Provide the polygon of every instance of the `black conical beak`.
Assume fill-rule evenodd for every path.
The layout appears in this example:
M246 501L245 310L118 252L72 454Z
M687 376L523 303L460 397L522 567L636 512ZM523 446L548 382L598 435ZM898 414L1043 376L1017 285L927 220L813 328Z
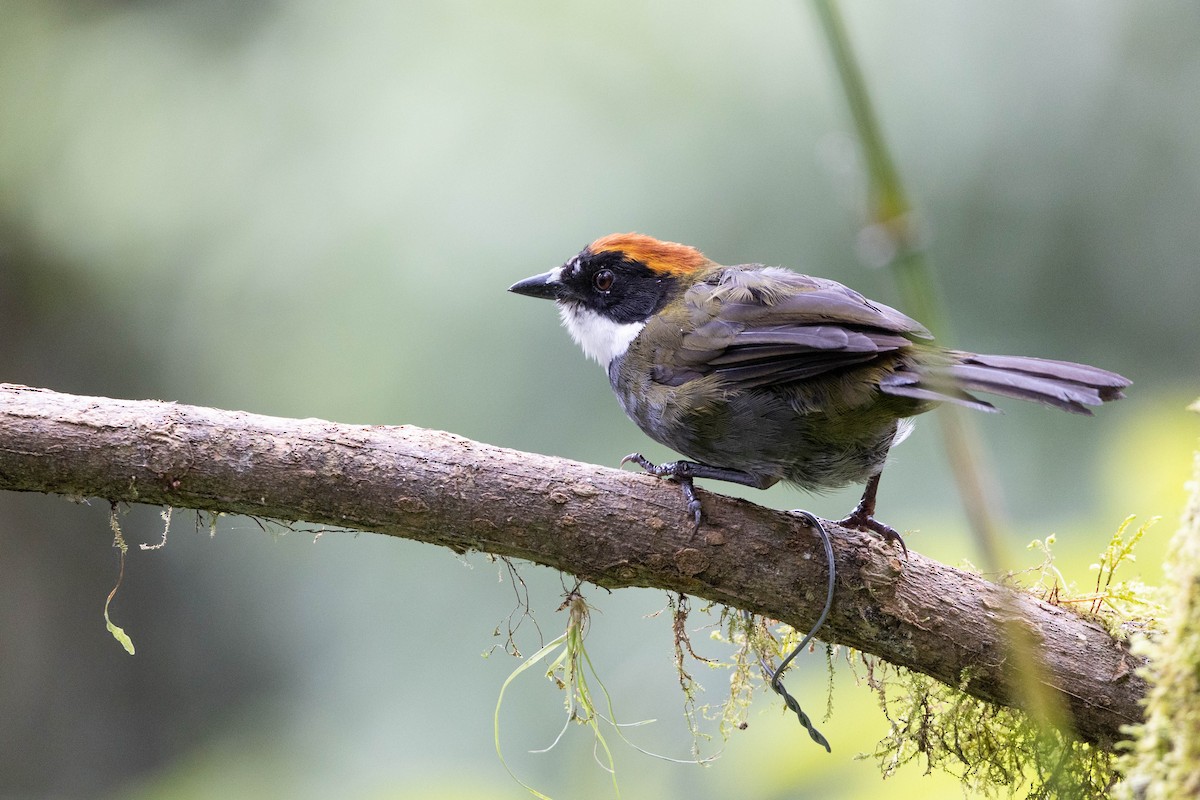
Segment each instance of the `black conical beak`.
M509 287L510 292L532 297L546 299L557 299L562 285L559 279L560 270L556 269L548 272L530 277L520 281Z

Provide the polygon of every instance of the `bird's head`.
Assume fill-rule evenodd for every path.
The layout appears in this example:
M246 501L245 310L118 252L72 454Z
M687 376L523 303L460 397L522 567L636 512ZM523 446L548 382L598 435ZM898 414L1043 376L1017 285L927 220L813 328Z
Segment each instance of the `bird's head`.
M559 267L516 283L508 289L515 293L556 301L564 325L586 353L607 368L612 359L623 354L648 321L716 265L695 248L634 233L622 233L601 237Z

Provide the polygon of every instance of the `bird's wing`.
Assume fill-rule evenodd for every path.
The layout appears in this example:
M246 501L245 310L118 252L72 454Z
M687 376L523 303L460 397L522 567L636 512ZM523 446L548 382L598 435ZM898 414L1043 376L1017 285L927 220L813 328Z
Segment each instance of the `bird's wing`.
M923 326L890 307L870 301L840 283L776 268L755 266L730 268L685 292L684 303L691 324L670 364L656 366L655 380L675 386L700 376L716 373L744 388L784 384L867 362L910 345L914 339L932 338Z

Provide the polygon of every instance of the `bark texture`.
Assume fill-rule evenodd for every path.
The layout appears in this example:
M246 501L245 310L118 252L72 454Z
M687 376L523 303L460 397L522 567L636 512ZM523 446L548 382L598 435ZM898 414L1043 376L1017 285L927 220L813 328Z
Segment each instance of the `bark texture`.
M460 551L475 550L525 559L562 570L603 587L646 586L680 592L762 614L806 630L823 605L826 568L819 539L793 515L701 491L706 521L694 535L676 486L643 475L486 445L450 434L408 426L357 426L310 419L289 419L161 402L82 397L0 383L0 488L235 513L358 529L423 541ZM1140 721L1145 682L1133 673L1140 662L1102 628L1069 612L912 553L906 562L872 535L831 525L838 579L833 611L821 635L958 687L969 667L968 693L1002 705L1015 702L1009 688L1027 679L1008 656L1006 625L1025 626L1045 666L1038 676L1071 712L1076 736L1107 749L1122 738L1119 726Z

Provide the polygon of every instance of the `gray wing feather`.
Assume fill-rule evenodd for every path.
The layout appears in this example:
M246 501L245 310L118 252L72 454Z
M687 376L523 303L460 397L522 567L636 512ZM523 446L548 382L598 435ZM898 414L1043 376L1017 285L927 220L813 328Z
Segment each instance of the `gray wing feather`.
M931 338L926 328L892 308L874 303L837 282L768 267L727 269L712 281L691 288L684 297L694 328L682 336L678 369L657 368L659 381L676 385L704 374L716 373L746 388L788 383L868 362L880 355L910 346L913 339Z

